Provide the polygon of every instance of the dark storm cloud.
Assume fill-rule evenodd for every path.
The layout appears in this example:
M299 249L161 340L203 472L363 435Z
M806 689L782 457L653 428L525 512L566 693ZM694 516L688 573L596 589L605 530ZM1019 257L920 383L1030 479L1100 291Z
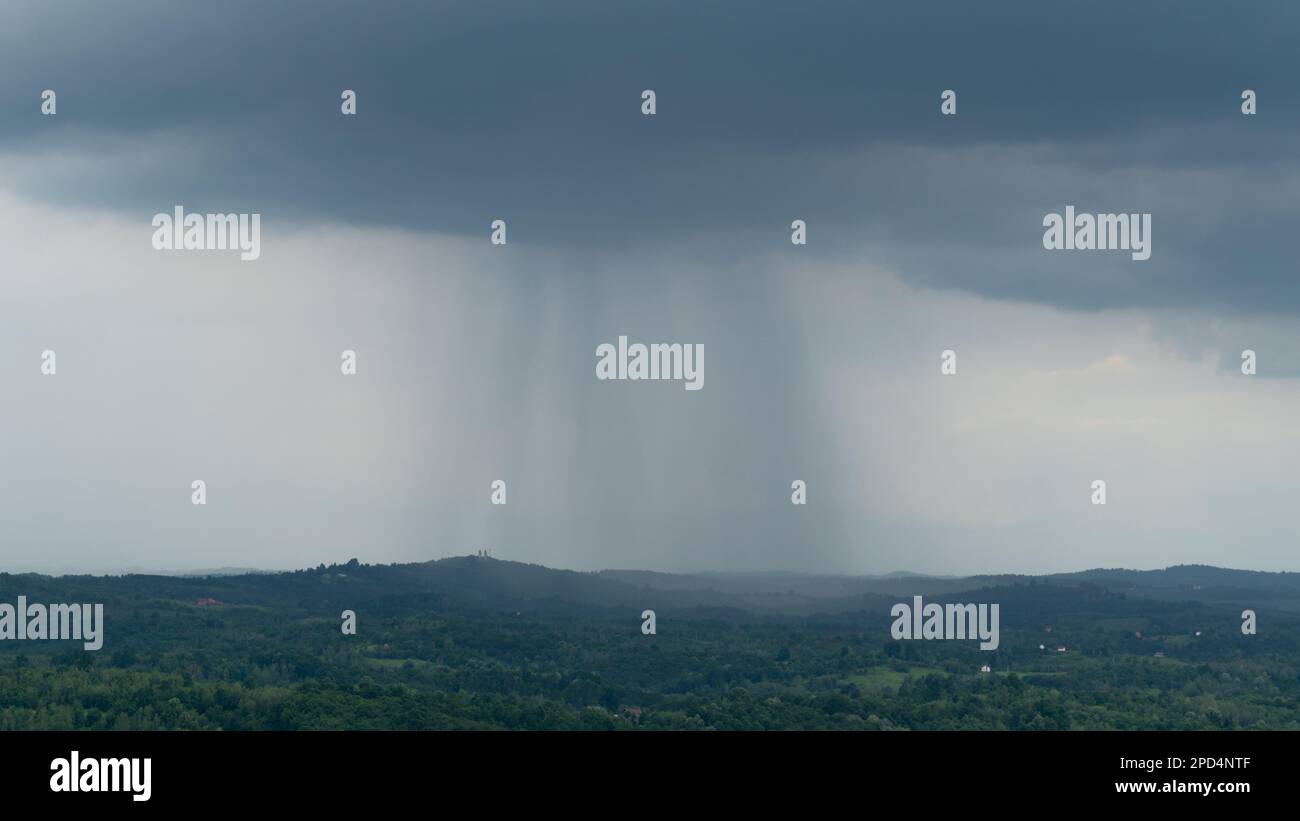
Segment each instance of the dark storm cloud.
M815 254L868 254L918 283L1078 308L1191 304L1250 311L1300 308L1289 219L1298 201L1295 137L1300 128L1300 82L1291 41L1300 9L1273 4L1099 3L1077 8L1038 3L811 3L239 3L10 5L0 31L7 69L0 74L1 147L28 161L27 193L61 203L103 205L147 216L178 201L196 209L259 210L274 220L350 222L483 236L491 219L508 218L512 241L583 249L670 243L712 233L738 252L788 249L788 224L795 215L810 221ZM1068 204L1095 211L1152 211L1155 223L1154 258L1138 265L1114 255L1043 255L1040 220ZM56 119L37 115L38 92L49 86L61 94ZM1238 94L1248 86L1260 94L1260 115L1241 117ZM949 87L960 94L957 118L938 115L939 93ZM359 117L344 118L337 108L343 87L359 93ZM656 89L660 113L648 119L638 109L642 88ZM111 157L111 162L59 163L68 156Z
M0 505L8 545L0 564L295 567L336 560L411 560L490 547L500 556L580 568L1030 571L1194 561L1291 569L1296 399L1291 352L1297 351L1294 216L1300 203L1292 7L1195 4L885 3L9 3L0 13L0 376L11 389L1 407ZM181 202L190 211L262 212L264 256L253 266L219 254L170 255L149 248L150 216ZM697 393L660 383L612 384L594 379L594 347L620 336L704 344L708 388ZM1072 203L1081 210L1153 213L1153 258L1043 251L1041 217ZM1084 504L1094 476L1115 482L1106 519ZM510 481L510 506L498 511L484 493L496 477ZM1234 373L1243 348L1259 351L1259 378ZM961 350L961 377L940 377L939 353ZM488 245L489 222L509 219L509 247ZM344 378L337 367L341 350L356 349L361 373ZM37 353L58 349L59 376L38 373ZM189 482L209 481L211 506L190 505ZM60 92L57 117L37 113L43 88ZM358 117L338 113L342 88L359 91ZM938 114L942 89L959 91L958 117ZM1259 91L1260 114L1240 116L1239 92ZM809 221L809 246L788 242L794 217ZM809 507L789 504L794 478L808 481ZM659 92L659 114L640 115L643 88ZM1138 311L1058 311L1023 301L1081 309L1138 306ZM1204 500L1232 498L1231 517Z

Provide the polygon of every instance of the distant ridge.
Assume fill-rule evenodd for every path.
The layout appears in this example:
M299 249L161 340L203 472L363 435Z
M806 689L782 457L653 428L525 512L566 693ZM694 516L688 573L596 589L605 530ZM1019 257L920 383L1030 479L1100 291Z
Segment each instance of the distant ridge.
M136 575L178 577L235 576L286 572L247 567L227 567L185 570L164 570L134 566L118 568L110 568L101 572L89 573L70 568L58 568L33 566L11 568L4 572L15 574L31 574L56 577L69 576L119 576Z
M383 580L395 588L438 589L455 596L533 600L547 599L621 605L644 598L644 592L670 593L677 604L734 607L757 610L801 611L820 608L860 608L867 599L916 595L938 596L982 589L1060 584L1105 587L1121 592L1143 591L1157 598L1181 597L1199 599L1265 594L1271 598L1300 598L1300 572L1258 571L1199 565L1175 565L1161 569L1094 568L1080 571L1039 575L1003 574L962 577L938 576L901 571L878 575L844 575L770 571L675 573L639 570L574 571L469 554L423 562L368 565L353 561L285 572L243 567L204 568L186 571L160 571L130 566L107 574L62 573L57 575L30 571L1 571L0 575L91 580L136 576L176 580L201 588L207 579L231 583L284 577L358 580Z
M175 573L140 573L138 568L119 576L66 575L59 578L34 573L22 576L23 593L57 585L60 579L106 594L121 587L117 580L148 579L158 594L184 601L211 597L225 602L274 605L289 594L302 601L363 602L393 597L433 597L470 608L513 611L591 607L625 610L658 607L680 611L706 609L715 614L804 615L888 611L890 604L919 595L937 599L970 595L1017 596L1045 586L1064 586L1085 590L1106 589L1121 597L1225 605L1242 602L1300 613L1300 573L1255 571L1182 564L1158 570L1096 569L1039 576L1003 575L944 577L897 572L874 577L771 572L673 574L638 570L572 571L481 556L462 556L416 563L373 565L351 562L292 571L269 571L230 567ZM1 574L12 588L17 576Z

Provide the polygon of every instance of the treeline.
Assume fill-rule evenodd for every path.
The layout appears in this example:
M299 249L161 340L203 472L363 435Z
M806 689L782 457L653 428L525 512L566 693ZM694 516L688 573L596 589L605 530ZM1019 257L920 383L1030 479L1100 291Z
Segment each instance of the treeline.
M111 579L0 576L0 597L22 594L48 601L106 601L106 635L103 650L88 653L70 642L0 641L0 729L139 729L248 730L342 729L1010 729L1300 729L1300 635L1292 615L1267 613L1258 636L1242 636L1232 611L1195 602L1141 601L1092 584L1015 586L979 591L1006 613L999 650L983 654L969 641L889 641L889 614L872 610L808 617L749 616L731 609L660 610L657 636L642 635L638 610L542 595L544 577L531 568L519 584L475 577L472 563L455 568L473 590L492 588L488 606L420 578L420 571L348 565L280 575L197 580L133 576ZM349 604L358 611L357 635L342 635L338 612ZM568 577L563 582L579 596L605 596Z

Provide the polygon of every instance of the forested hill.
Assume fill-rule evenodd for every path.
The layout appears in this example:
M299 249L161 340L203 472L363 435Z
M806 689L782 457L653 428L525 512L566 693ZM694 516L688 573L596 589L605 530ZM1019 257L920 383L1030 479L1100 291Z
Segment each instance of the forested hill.
M29 600L106 601L138 595L184 602L205 598L266 607L339 608L418 600L467 608L504 610L585 608L640 609L647 607L734 609L746 612L801 615L871 609L915 595L946 597L982 589L1045 585L1072 587L1091 585L1136 598L1213 602L1258 599L1283 606L1291 598L1300 603L1300 574L1233 570L1200 565L1176 566L1160 570L1097 569L1044 576L995 575L954 578L918 575L848 576L789 573L736 573L674 574L625 570L584 573L496 559L467 556L420 563L368 565L353 562L282 573L255 572L241 575L167 576L132 574L117 576L58 576L0 573L0 596L26 595Z
M1205 565L1177 565L1160 570L1096 569L1073 573L1057 574L1047 577L1053 579L1087 581L1117 586L1127 584L1137 587L1160 588L1193 588L1225 587L1229 588L1300 592L1300 572L1269 572L1229 569Z
M80 641L0 640L0 729L418 729L451 728L596 729L863 729L1300 728L1300 617L1290 575L1176 568L1149 574L1102 570L1051 578L985 577L961 580L906 576L867 578L758 574L579 573L486 558L463 557L404 565L335 564L292 572L205 577L0 575L0 603L103 603L102 648L88 651ZM1001 639L996 650L981 651L978 640L914 641L892 639L890 606L916 594L931 602L998 603ZM1242 609L1258 610L1257 632L1243 632ZM644 631L643 611L656 611L656 631Z

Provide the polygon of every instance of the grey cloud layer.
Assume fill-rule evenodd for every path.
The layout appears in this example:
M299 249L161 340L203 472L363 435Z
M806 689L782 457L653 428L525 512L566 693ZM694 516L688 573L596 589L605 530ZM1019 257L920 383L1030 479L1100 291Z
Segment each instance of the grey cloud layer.
M507 218L516 242L576 248L648 246L713 235L718 248L779 247L794 216L810 221L813 253L844 258L865 254L918 283L1078 308L1200 305L1228 311L1294 312L1300 305L1295 260L1300 102L1288 32L1296 32L1300 9L1278 4L1102 3L1068 11L1038 2L975 9L964 3L872 4L516 3L330 3L56 7L21 3L7 12L0 39L12 68L0 75L0 150L30 160L22 190L47 200L151 214L178 202L199 210L261 210L270 224L326 220L481 236L492 218ZM1152 261L1136 265L1117 255L1043 255L1041 216L1069 204L1091 211L1152 211L1156 243ZM36 115L36 92L50 86L61 93L58 118ZM344 119L337 111L341 88L357 89L361 115ZM1260 93L1260 115L1241 117L1238 94L1247 86ZM959 117L938 115L938 93L958 89ZM661 95L656 118L638 112L643 87Z

